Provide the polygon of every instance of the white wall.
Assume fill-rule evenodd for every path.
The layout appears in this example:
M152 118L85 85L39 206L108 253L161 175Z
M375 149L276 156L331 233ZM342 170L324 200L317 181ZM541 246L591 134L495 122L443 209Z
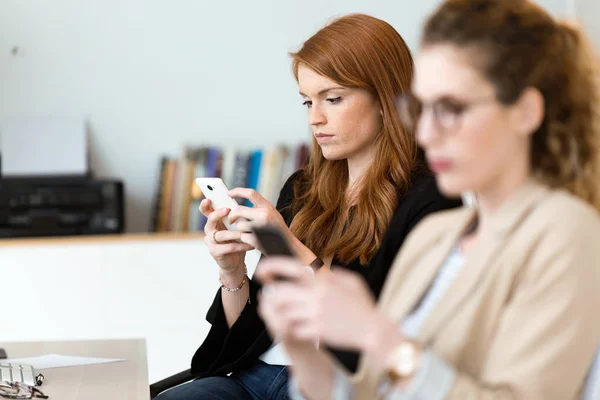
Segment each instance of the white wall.
M290 68L287 52L297 49L303 41L334 16L352 12L365 12L387 20L395 26L413 49L416 45L420 27L427 13L438 4L438 0L344 0L257 0L251 1L162 0L1 0L0 5L0 119L15 115L74 115L88 118L91 128L91 166L98 175L124 178L126 184L128 213L127 222L130 231L144 231L148 224L160 153L178 154L185 143L235 144L242 146L268 145L277 142L295 143L307 139L307 126ZM542 4L555 13L564 14L566 0L541 0ZM10 54L14 46L20 48L16 56Z
M576 17L582 21L585 28L596 48L600 51L600 1L596 0L569 0L575 12Z

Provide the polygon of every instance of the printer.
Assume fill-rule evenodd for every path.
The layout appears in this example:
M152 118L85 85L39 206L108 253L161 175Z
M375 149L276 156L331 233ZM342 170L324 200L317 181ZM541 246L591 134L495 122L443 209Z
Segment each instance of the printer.
M17 237L108 234L124 232L124 194L123 183L118 180L94 178L90 170L89 156L88 125L84 118L64 116L21 116L2 119L0 126L1 169L0 174L0 238Z
M0 178L0 238L17 237L109 234L122 233L124 229L124 192L122 182L117 180L97 180L90 177L42 177L38 178Z

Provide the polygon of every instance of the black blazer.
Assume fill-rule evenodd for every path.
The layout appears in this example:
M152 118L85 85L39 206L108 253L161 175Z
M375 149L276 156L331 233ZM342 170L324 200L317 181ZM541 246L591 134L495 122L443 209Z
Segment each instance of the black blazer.
M191 367L194 377L221 376L251 367L258 359L273 343L266 330L263 322L257 312L257 294L260 286L257 282L250 280L250 301L231 328L227 327L220 290L216 294L214 301L207 314L206 319L212 326L206 338L193 357ZM334 258L332 265L342 267L358 273L363 276L376 298L379 296L390 267L404 240L415 225L424 217L432 212L460 206L460 200L451 200L444 197L439 193L434 178L427 172L415 174L410 188L403 196L399 196L398 205L378 251L367 266L361 265L358 259L354 260L349 264L343 265ZM297 171L287 181L281 191L277 207L289 227L293 218L290 205L294 197L294 182L301 177L302 171ZM358 353L329 349L349 371L355 371L358 363Z

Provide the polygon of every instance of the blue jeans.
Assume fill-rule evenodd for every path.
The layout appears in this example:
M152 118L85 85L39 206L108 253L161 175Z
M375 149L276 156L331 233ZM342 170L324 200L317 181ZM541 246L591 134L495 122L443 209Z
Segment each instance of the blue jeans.
M287 367L266 364L258 359L251 369L224 377L211 377L195 380L166 391L157 396L154 400L289 400L287 387L288 377Z

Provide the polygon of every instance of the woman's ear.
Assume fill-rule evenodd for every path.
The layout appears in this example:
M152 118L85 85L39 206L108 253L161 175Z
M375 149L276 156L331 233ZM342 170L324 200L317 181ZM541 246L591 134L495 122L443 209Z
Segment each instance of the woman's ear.
M529 87L523 91L516 104L516 120L518 131L523 135L530 136L538 130L544 120L545 112L545 101L543 96L537 88Z

